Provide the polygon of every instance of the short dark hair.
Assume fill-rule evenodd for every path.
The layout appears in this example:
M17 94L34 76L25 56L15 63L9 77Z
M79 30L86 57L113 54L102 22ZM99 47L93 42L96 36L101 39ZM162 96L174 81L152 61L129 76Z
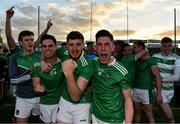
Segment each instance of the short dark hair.
M144 50L145 48L145 43L143 41L139 40L138 40L133 43L139 45L137 46L142 46Z
M57 42L54 36L48 34L44 34L46 35L43 35L40 42L41 42L41 45L43 41L47 39L48 39L52 40L55 45L57 44Z
M66 40L68 43L69 39L73 40L78 39L82 40L84 43L84 36L82 35L83 34L78 31L71 31L67 36Z
M87 41L86 43L87 47L89 45L93 45L95 43L92 41Z
M34 37L34 33L30 31L26 30L22 31L21 31L18 37L18 41L22 41L22 37L27 36L33 35Z
M130 43L124 43L122 46L122 51L124 51L125 47L131 46L128 44Z
M102 29L104 30L99 30L96 34L96 42L97 44L97 39L100 37L106 36L110 38L113 43L114 39L113 36L109 31Z
M166 43L172 43L173 42L171 38L167 37L165 37L161 39L161 44Z
M114 40L114 44L116 45L120 45L121 46L125 44L123 40Z

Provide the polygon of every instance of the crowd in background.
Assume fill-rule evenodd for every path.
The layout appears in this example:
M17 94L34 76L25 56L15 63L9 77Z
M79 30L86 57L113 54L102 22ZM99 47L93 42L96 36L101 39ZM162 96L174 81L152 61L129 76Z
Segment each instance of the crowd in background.
M8 44L8 48L0 46L0 68L1 72L0 77L0 102L3 103L4 89L10 90L10 83L12 86L12 93L16 98L16 102L14 115L16 118L17 123L28 123L28 118L31 114L40 114L41 121L47 123L55 122L62 123L79 123L84 122L89 124L91 121L90 117L92 113L92 122L101 124L104 123L130 123L132 122L139 123L141 119L141 112L144 111L148 122L151 123L155 123L153 115L153 104L157 105L160 117L163 113L167 119L167 122L174 123L174 119L172 111L169 104L174 94L174 82L179 80L180 69L179 56L173 53L172 39L168 37L161 38L161 52L151 55L151 54L142 41L135 41L132 46L120 40L114 40L113 35L107 30L100 30L95 34L96 42L86 42L86 48L83 34L78 31L70 31L66 40L66 45L59 48L57 48L57 43L54 36L47 34L52 25L51 20L47 23L47 27L41 34L35 42L34 37L34 33L27 30L21 32L18 38L19 46L16 44L11 31L11 19L14 14L13 7L6 11L6 35ZM41 46L41 51L36 51L33 49L40 44ZM40 108L40 111L33 111Z

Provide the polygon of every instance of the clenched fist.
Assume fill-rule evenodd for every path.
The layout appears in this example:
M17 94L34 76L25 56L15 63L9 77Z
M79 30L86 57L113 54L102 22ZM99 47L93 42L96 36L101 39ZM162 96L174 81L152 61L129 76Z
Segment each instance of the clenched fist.
M65 75L73 74L73 72L77 66L77 63L71 59L69 59L65 61L62 63L62 69Z
M34 91L38 93L42 93L46 91L45 90L44 87L40 84L36 84L34 87Z
M49 72L52 68L53 66L49 63L48 63L43 60L40 62L41 71L44 72Z
M6 15L9 19L10 18L14 15L14 9L13 11L14 7L11 7L10 9L6 11Z

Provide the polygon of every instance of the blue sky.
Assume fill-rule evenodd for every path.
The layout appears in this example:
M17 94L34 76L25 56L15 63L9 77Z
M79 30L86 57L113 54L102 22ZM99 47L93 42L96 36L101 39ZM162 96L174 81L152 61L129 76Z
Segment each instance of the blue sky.
M49 33L54 35L58 40L65 41L67 33L73 30L77 30L83 33L86 40L90 40L90 20L91 2L93 3L92 14L92 38L94 41L94 37L97 31L101 29L106 29L113 33L115 39L126 39L127 37L126 33L127 27L127 0L0 0L0 28L2 31L1 35L6 43L4 31L5 19L5 11L11 7L11 6L15 6L15 13L12 19L12 23L13 35L16 40L20 31L27 29L32 31L35 33L35 37L37 37L37 9L39 4L41 12L41 22L40 27L41 31L45 28L47 21L51 18L53 25L49 32ZM177 39L180 39L180 0L128 0L128 12L129 17L128 26L129 33L128 38L131 39L160 39L165 36L170 36L168 37L174 38L173 34L174 26L174 22L173 18L174 14L174 8L176 8L177 14Z

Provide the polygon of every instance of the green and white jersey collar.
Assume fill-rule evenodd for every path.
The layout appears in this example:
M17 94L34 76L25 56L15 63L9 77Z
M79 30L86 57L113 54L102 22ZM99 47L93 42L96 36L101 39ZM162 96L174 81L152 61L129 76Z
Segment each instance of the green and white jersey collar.
M83 67L88 65L86 54L85 54L83 50L82 53L80 57L77 61L80 61Z
M169 55L165 55L162 51L161 54L161 55L166 57L170 57L172 55L172 51Z

